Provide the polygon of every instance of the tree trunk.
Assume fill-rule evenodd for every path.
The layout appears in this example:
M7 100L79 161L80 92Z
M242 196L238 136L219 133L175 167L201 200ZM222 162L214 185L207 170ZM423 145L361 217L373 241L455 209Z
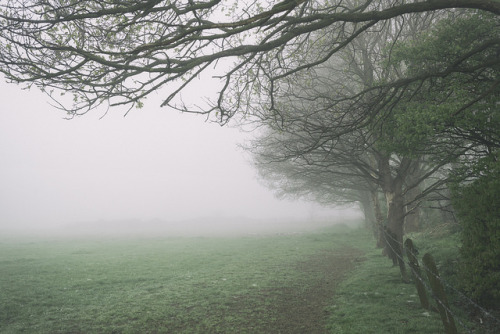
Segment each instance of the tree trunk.
M377 235L375 231L377 228L377 222L376 218L375 209L370 196L370 192L366 191L361 191L360 194L360 200L359 202L365 218L365 227L374 230L374 234L376 238Z
M377 248L383 248L385 244L383 238L383 233L382 233L384 225L384 215L383 215L377 191L372 191L370 192L375 214L376 224L374 233L377 241Z
M409 208L407 206L407 212L410 211L406 216L405 219L405 227L404 229L406 233L413 232L417 232L421 230L420 221L420 211L421 211L419 207Z
M406 180L408 181L406 183L410 185L405 197L405 203L411 203L407 205L405 209L406 216L405 217L404 229L405 233L412 232L416 232L421 230L420 222L420 218L421 214L420 203L416 199L421 193L421 188L420 184L416 184L420 181L419 180L423 173L420 165L418 162L414 162L413 165L412 172L408 173Z
M385 230L385 240L386 252L392 260L394 265L399 265L401 274L403 281L408 281L405 264L403 256L403 238L404 232L403 228L404 224L404 198L402 194L402 185L397 184L394 188L394 191L385 192L385 195L387 202L388 211L387 216L387 226Z
M405 180L408 175L409 168L412 161L404 158L400 161L397 169L392 166L388 155L379 154L377 158L378 162L378 169L381 176L381 184L387 203L387 224L383 232L385 246L384 250L386 255L392 260L394 265L399 265L400 270L403 281L408 282L405 264L403 256L403 243L405 207L404 204L403 185Z

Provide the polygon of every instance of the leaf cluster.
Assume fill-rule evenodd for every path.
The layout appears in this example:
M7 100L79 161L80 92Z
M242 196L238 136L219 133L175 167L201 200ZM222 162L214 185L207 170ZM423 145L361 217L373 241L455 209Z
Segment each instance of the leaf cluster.
M455 151L458 157L469 149L498 147L500 119L497 104L500 93L500 62L498 51L500 44L500 22L497 17L481 13L466 15L457 18L449 18L438 23L435 29L425 33L417 39L397 44L393 50L391 65L410 76L423 78L405 86L395 107L379 117L379 121L384 122L380 145L387 150L415 156L424 154L437 156Z
M469 177L476 176L472 181L461 183L457 181L453 184L453 201L463 229L461 255L462 259L461 274L462 285L474 298L487 307L500 307L500 168L500 161L498 154L483 159L474 165L472 169L465 169L456 177L465 178L464 171Z

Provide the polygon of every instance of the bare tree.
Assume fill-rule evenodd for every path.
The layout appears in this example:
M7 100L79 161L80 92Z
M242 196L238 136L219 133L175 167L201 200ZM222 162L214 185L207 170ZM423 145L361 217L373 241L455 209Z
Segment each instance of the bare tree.
M282 154L279 140L271 139L272 134L261 135L247 145L246 149L253 153L254 165L257 169L261 178L265 181L267 186L275 192L279 198L287 197L307 199L328 206L349 206L358 205L364 214L367 227L373 228L376 235L378 228L376 211L373 201L373 193L378 192L377 188L351 169L336 166L323 160L305 159L296 156L297 152L288 152L288 154ZM282 136L283 141L286 136Z

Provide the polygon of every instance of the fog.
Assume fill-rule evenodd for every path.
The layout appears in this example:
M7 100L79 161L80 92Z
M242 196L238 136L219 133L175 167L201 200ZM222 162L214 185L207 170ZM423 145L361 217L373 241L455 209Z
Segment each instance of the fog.
M26 231L73 231L78 233L94 229L110 231L124 230L137 232L157 227L165 231L203 229L212 231L244 227L251 231L260 226L285 228L288 224L296 230L299 221L314 226L334 223L358 216L357 210L325 208L305 201L279 201L258 179L245 152L236 146L249 136L236 129L207 122L205 116L185 114L159 107L161 101L148 100L144 108L133 110L124 118L124 110L112 109L103 117L105 110L95 110L84 116L69 120L64 119L65 113L50 105L49 98L35 89L27 90L1 82L2 106L0 110L0 229Z

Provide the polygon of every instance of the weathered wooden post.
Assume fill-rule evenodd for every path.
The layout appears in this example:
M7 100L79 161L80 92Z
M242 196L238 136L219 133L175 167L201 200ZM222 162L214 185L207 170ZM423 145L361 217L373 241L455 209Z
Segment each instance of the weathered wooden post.
M439 312L445 329L445 333L450 334L456 334L457 332L456 326L452 315L449 311L449 307L442 283L441 282L437 268L433 258L429 253L425 253L422 260L425 266L424 268L426 272L435 298L437 303L437 307Z
M399 265L402 279L403 282L408 283L409 281L407 275L405 263L403 257L403 244L397 240L397 236L388 229L384 227L384 235L386 255L393 261L393 266Z
M430 310L430 306L425 287L422 281L422 277L420 268L418 260L415 254L416 252L412 240L408 238L404 244L407 251L407 256L409 260L410 269L411 268L415 278L415 283L416 287L419 297L421 305L424 309Z

